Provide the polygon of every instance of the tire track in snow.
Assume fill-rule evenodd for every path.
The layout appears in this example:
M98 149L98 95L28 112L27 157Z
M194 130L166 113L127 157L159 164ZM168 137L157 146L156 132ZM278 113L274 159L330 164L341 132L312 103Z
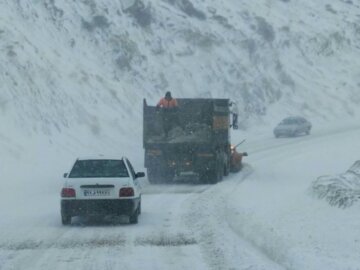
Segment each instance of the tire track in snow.
M251 166L245 164L243 170L238 174L229 177L225 180L215 185L198 196L194 197L188 203L188 212L184 217L186 223L198 240L210 269L218 270L227 269L256 269L265 270L274 269L278 270L283 268L266 256L258 249L250 244L232 230L227 221L227 199L237 194L233 194L235 187L240 185L252 172Z
M31 226L27 227L20 235L16 235L16 230L9 229L8 238L0 240L0 270L28 269L45 270L52 269L56 270L71 269L136 269L143 268L145 264L147 269L189 269L192 265L197 269L207 269L203 261L196 239L182 221L183 212L188 210L182 206L191 198L209 187L207 186L192 186L179 185L166 188L159 186L150 188L159 190L143 195L143 210L137 225L130 225L120 220L112 222L98 221L90 221L80 218L74 218L71 226L64 227L60 225L59 215L55 214L51 216L41 215L44 220L53 218L59 221L55 223L50 222L43 224L35 217L31 217ZM21 220L21 216L14 221Z

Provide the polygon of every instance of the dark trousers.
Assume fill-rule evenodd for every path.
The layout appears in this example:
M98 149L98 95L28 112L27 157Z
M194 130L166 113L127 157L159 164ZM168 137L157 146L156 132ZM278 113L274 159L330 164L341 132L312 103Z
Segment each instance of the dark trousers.
M165 110L163 110L162 115L163 129L166 136L167 136L170 130L179 125L178 116L176 112L176 111L169 109Z

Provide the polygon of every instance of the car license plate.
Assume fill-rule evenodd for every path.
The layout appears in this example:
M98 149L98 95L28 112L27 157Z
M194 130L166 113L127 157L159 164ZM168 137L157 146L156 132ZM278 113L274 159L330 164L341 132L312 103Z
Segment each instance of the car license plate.
M98 196L110 196L110 190L108 189L87 189L83 191L84 196L95 196L93 197Z

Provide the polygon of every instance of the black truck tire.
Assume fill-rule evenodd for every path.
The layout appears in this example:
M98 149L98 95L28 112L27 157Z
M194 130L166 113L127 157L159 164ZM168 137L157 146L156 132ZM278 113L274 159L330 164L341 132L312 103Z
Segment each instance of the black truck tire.
M222 180L222 179L224 175L224 164L222 160L218 159L217 160L215 166L215 167L207 171L201 175L201 182L204 183L215 184Z
M219 166L213 170L208 171L207 178L207 182L210 184L215 184L221 181L223 176L223 170Z
M207 178L207 183L211 184L215 184L217 183L219 178L218 173L219 175L218 169L213 169L215 170L208 171Z
M219 165L218 163L217 174L217 182L218 182L222 181L224 174L224 170L223 161L220 161Z
M157 176L153 170L149 168L147 169L147 173L148 181L152 184L156 184L160 181L157 180L159 180Z
M225 162L224 167L224 176L228 176L230 172L230 163L229 162Z
M155 169L148 168L147 171L147 173L148 179L151 184L155 184L168 183L172 182L172 181L174 177L174 172L169 169L161 169L159 172L159 169L155 170Z

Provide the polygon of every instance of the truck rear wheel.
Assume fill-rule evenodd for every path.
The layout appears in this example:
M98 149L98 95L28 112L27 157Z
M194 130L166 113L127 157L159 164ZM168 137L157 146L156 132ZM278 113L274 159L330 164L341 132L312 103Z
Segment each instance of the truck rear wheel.
M174 172L169 169L158 169L156 170L148 168L147 170L147 174L149 182L152 184L168 183L173 181L174 176Z
M222 180L224 173L224 169L223 164L218 161L215 168L213 168L205 172L201 177L201 181L204 183L215 184L220 181Z
M217 172L217 182L218 182L222 181L224 174L224 167L222 162L218 165Z
M219 178L218 173L219 175L218 170L215 169L215 170L208 171L207 176L207 183L211 184L215 184L217 183Z
M221 168L216 168L216 169L209 171L207 179L208 183L213 184L215 184L221 181L223 176L223 172L222 168L220 169Z
M209 184L216 183L216 174L215 170L209 170L207 171L202 173L200 177L200 179L201 183L206 184L211 183Z
M230 172L230 164L229 163L225 163L224 166L224 176L228 176Z
M153 169L148 168L147 170L147 174L148 180L151 184L156 184L160 182L159 180L159 176L157 175Z

